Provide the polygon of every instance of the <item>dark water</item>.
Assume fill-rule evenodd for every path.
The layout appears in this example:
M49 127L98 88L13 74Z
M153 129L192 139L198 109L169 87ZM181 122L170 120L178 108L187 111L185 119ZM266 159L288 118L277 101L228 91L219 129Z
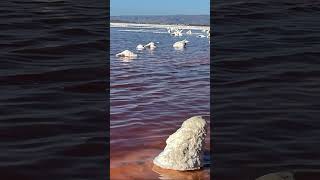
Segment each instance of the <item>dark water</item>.
M214 30L212 41L213 48L212 65L212 104L213 112L212 119L214 123L213 136L214 167L215 179L253 179L268 173L286 170L296 170L304 172L298 179L308 179L308 171L320 169L320 126L319 121L320 109L320 51L320 2L308 0L302 1L218 1L214 3L212 13Z
M209 121L210 101L210 45L207 38L198 38L196 34L179 37L173 37L168 34L165 29L143 29L111 28L110 57L110 83L111 87L110 96L110 101L111 123L110 127L111 163L111 179L146 179L150 180L155 179L193 179L202 180L209 179L210 165L209 159L210 143L209 135L206 141L206 167L201 171L186 173L182 173L162 171L152 167L152 161L154 157L158 155L165 146L165 140L180 127L183 121L193 116L202 115ZM122 60L114 55L126 49L130 50L138 54L138 58L131 60ZM134 49L139 44L146 44L151 41L158 42L156 50L144 50L140 52ZM175 41L186 39L190 42L184 50L176 50L171 46ZM192 31L195 33L201 33L201 31Z
M99 179L106 178L108 169L107 136L108 138L107 103L106 79L107 75L107 25L106 21L107 13L107 8L103 1L82 1L64 0L54 1L44 0L14 1L0 1L0 83L1 87L0 106L0 173L1 179Z

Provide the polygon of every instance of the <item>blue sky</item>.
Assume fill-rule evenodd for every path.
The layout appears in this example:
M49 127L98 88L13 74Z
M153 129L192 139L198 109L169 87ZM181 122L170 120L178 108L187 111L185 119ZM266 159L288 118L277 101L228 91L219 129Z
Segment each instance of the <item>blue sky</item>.
M178 15L176 14L183 15L210 15L210 0L110 0L110 16L129 15Z

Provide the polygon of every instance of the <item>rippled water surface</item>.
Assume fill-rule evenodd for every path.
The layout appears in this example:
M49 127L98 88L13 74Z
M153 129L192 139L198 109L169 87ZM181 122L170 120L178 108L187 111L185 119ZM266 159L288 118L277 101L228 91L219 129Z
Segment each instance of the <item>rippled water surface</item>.
M60 0L19 0L0 1L0 68L0 83L1 87L0 106L0 169L1 179L19 180L50 179L104 179L107 175L107 133L106 111L107 107L106 78L107 70L106 61L107 37L106 18L106 5L101 1L91 1L89 5L86 1Z
M306 0L302 1L280 1L265 0L261 1L216 1L212 14L214 28L213 33L213 54L212 65L213 117L214 127L213 131L214 143L214 173L217 179L254 179L265 174L273 172L291 170L304 171L300 174L299 179L308 179L307 173L320 168L320 135L319 112L320 102L320 26L319 22L320 16L320 6L319 1Z
M110 80L111 88L110 98L111 122L111 138L110 142L111 148L111 179L209 179L209 155L210 145L208 136L206 140L206 166L202 170L193 172L183 173L172 171L167 171L153 166L152 160L165 146L165 142L166 138L180 127L183 121L190 117L197 115L203 115L209 122L210 80L210 61L209 57L210 53L209 49L210 45L207 38L199 38L195 35L180 37L173 37L166 33L166 29L141 29L111 28ZM130 50L138 54L137 59L126 60L115 57L115 55L126 49ZM151 41L158 42L155 50L150 50L136 51L135 48L138 44L146 44ZM191 41L184 50L176 50L171 46L175 41L186 39ZM202 33L199 31L193 31L196 33Z

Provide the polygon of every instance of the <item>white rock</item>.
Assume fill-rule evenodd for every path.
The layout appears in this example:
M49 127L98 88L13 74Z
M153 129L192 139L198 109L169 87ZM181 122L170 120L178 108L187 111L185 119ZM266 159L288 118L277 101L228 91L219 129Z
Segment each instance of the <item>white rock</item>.
M136 49L139 50L143 50L144 48L145 47L141 44L137 45Z
M137 57L137 54L134 53L128 50L124 50L124 51L115 55L118 57Z
M156 47L154 42L149 42L151 43L146 44L144 47L152 49L155 49Z
M174 48L184 48L189 41L185 40L182 40L182 41L175 42L173 45Z
M294 180L294 174L290 172L278 172L276 173L271 173L258 178L255 180Z
M200 169L203 165L203 149L206 133L207 128L207 124L205 120L200 116L196 116L191 118L190 118L183 122L182 126L174 133L167 138L166 143L166 147L153 161L154 164L162 168L167 169L180 170L178 171L193 170Z

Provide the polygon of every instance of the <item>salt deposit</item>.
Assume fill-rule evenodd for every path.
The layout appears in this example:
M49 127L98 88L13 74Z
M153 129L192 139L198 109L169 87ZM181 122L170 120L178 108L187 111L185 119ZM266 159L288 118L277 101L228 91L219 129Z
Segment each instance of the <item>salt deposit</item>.
M137 54L134 53L128 50L124 50L124 51L115 55L118 57L137 57Z
M184 48L189 41L185 40L182 40L182 41L175 42L173 45L174 48Z
M180 171L200 169L203 165L203 153L204 141L206 136L207 124L205 120L200 116L195 116L190 118L183 122L182 126L174 133L167 138L166 142L166 146L164 150L153 160L153 163L158 166L165 169L180 170Z

